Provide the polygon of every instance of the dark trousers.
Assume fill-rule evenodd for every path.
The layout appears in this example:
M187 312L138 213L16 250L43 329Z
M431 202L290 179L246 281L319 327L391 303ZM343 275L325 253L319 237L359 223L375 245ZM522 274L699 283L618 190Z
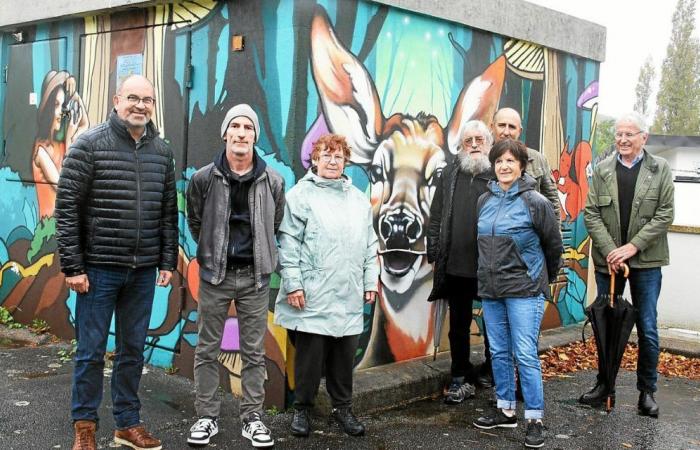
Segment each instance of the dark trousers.
M450 343L451 363L451 377L471 377L473 371L470 361L470 330L473 317L473 301L478 298L477 294L478 290L476 278L459 277L447 274L445 282L447 286L450 323L450 327L448 335ZM483 331L485 350L485 362L484 366L490 373L491 365L491 358L488 339L485 325Z
M97 411L102 400L104 360L111 321L114 314L115 352L111 381L112 411L117 429L125 429L140 423L140 404L138 392L144 361L143 353L151 314L156 278L156 267L135 269L120 267L89 265L86 269L90 287L87 293L77 295L75 325L77 344L73 377L71 407L73 420L98 420Z
M295 398L294 405L295 409L311 409L325 368L326 386L333 408L346 408L351 406L352 400L352 374L354 358L359 342L359 335L335 337L295 331Z

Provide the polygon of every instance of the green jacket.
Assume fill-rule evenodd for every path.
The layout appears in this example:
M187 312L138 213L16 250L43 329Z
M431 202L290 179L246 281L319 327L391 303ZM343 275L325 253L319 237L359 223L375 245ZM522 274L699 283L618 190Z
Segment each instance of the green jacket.
M528 157L528 163L525 171L536 180L535 190L548 199L554 208L555 216L558 222L560 221L560 201L557 186L552 176L552 172L546 159L539 151L527 147Z
M667 236L668 226L673 222L674 212L674 188L670 167L664 159L656 157L644 150L644 154L636 184L629 224L628 241L640 251L627 261L628 265L633 268L652 268L669 264L669 250ZM596 165L589 188L584 214L585 224L593 242L592 255L596 270L607 272L606 256L613 250L622 245L619 215L618 189L616 172L617 152Z
M379 267L377 253L377 239L373 226L371 205L367 196L353 186L347 176L337 180L324 179L309 171L286 195L286 207L278 236L280 245L279 260L281 267L282 284L276 300L274 322L287 329L337 337L360 334L363 330L364 292L378 290ZM287 293L303 289L306 306L301 310L291 307L287 302Z

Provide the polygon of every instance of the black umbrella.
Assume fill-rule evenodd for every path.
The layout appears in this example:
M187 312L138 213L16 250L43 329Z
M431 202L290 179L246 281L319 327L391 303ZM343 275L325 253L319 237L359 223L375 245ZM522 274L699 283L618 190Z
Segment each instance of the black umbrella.
M606 411L610 411L612 407L612 396L614 392L616 378L618 373L624 351L636 319L636 309L620 295L615 293L615 273L610 270L610 292L606 294L599 294L594 302L586 308L585 313L593 328L598 355L599 381L605 382L609 392L606 404ZM623 264L624 276L627 277L629 273L629 268Z

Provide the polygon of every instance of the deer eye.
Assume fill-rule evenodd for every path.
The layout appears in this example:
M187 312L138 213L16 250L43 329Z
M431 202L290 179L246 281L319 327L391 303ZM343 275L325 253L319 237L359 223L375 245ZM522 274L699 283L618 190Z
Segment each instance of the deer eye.
M383 182L386 180L385 179L382 166L381 166L377 164L372 164L370 167L369 173L369 177L372 183L378 183Z

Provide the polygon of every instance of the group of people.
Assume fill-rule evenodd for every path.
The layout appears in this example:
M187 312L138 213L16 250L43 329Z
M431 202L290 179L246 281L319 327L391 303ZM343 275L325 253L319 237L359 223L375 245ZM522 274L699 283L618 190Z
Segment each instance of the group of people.
M242 434L255 447L271 447L275 442L263 421L264 382L266 378L264 341L268 318L270 277L280 264L283 281L276 302L275 322L288 329L296 347L294 436L307 436L310 431L310 413L323 373L333 402L332 418L351 436L363 435L365 426L352 413L352 368L363 324L363 305L377 300L379 271L370 202L342 172L351 155L344 137L325 134L313 146L311 170L285 195L284 179L254 151L261 131L258 115L248 104L237 104L227 111L220 129L224 147L211 162L193 174L187 188L187 223L197 246L200 279L197 312L198 338L194 361L196 423L190 428L187 444L205 445L217 434L220 411L218 355L225 323L233 300L239 326L242 396L240 411ZM77 344L72 389L71 411L75 434L73 450L96 449L97 410L101 402L105 351L113 314L115 318L115 354L111 380L112 410L115 422L114 443L137 449L162 449L162 444L141 423L138 389L144 362L143 354L156 286L168 286L178 262L177 198L173 154L151 121L156 99L152 82L138 74L121 81L113 98L114 108L107 121L81 134L69 148L58 182L55 212L61 265L67 287L77 292L75 319Z
M352 152L343 136L328 134L314 142L309 172L285 194L284 179L254 151L261 132L259 117L249 105L239 103L227 111L219 131L225 147L190 179L187 191L187 223L197 246L200 279L194 369L197 421L190 427L187 443L206 446L217 433L220 413L218 355L225 323L233 300L239 325L242 397L240 404L241 433L255 447L271 447L275 442L263 421L265 367L264 350L271 273L279 271L282 281L275 303L274 322L287 329L295 347L293 436L309 436L312 426L310 413L323 375L332 404L331 418L349 435L362 436L366 428L352 412L352 371L366 304L375 302L379 294L377 243L369 200L343 172ZM428 238L428 257L435 267L434 287L429 300L448 299L450 313L451 381L444 400L454 405L474 394L473 382L495 387L497 409L473 421L478 428L516 427L516 385L521 386L528 423L525 442L530 448L543 446L544 394L536 343L547 297L561 265L562 241L559 225L557 190L544 157L517 140L521 132L520 115L506 107L496 113L490 130L482 121L468 121L461 128L460 151L442 174L433 200ZM106 345L113 314L115 318L115 354L110 386L116 443L136 449L162 449L162 444L141 423L138 389L144 361L143 355L155 287L169 285L178 260L177 199L173 153L150 121L157 100L151 81L136 74L121 81L113 98L114 108L107 121L81 134L71 145L58 182L55 212L61 267L68 287L76 292L75 326L77 342L71 406L75 435L73 450L95 449ZM617 154L597 164L584 216L594 242L597 288L604 289L608 267L615 273L624 261L631 266L632 299L638 309L640 413L659 415L654 399L658 353L656 306L661 280L660 266L669 263L665 232L673 216L673 188L667 163L642 150L648 131L638 116L628 115L618 121L616 131ZM473 300L482 300L487 362L477 369L470 365L469 331ZM602 381L579 401L595 406L611 392Z
M557 189L546 161L541 154L518 141L522 128L518 111L504 107L496 113L490 129L481 121L468 121L461 129L460 150L453 162L444 169L431 206L431 218L428 235L428 257L434 268L434 281L429 300L447 299L450 312L451 381L444 397L446 404L457 404L474 395L476 385L488 388L495 384L496 409L475 420L472 425L479 428L516 427L516 399L524 400L524 416L527 421L525 445L534 448L544 446L543 429L544 398L540 363L538 357L538 336L544 310L544 299L550 297L550 284L555 281L561 265L562 241L559 226L559 205ZM616 277L616 293L621 294L628 282L637 316L636 323L639 345L637 371L638 413L645 416L658 417L659 409L655 399L659 345L657 326L657 303L661 287L661 267L669 264L667 230L673 219L673 180L668 163L644 150L649 128L639 113L627 113L615 122L615 152L598 163L594 169L584 211L584 220L592 241L592 255L598 292L609 292L610 276ZM477 369L470 364L470 333L473 300L482 301L485 362ZM579 403L598 407L615 391L599 373L595 387L579 398ZM629 266L629 279L622 276L623 263Z
M496 112L490 131L485 123L477 120L466 122L461 129L459 152L453 162L444 169L433 200L428 236L428 260L434 264L434 281L429 300L447 299L450 312L451 381L445 395L445 403L458 404L475 393L474 383L488 388L495 384L496 410L476 419L473 424L479 428L516 427L516 361L525 405L524 415L528 422L525 444L531 447L543 446L544 393L537 346L545 299L550 296L549 284L556 279L561 263L563 248L560 230L557 190L546 161L539 152L528 148L518 139L522 130L519 113L508 107ZM478 299L482 302L486 356L484 364L478 369L470 364L470 335L473 301Z

